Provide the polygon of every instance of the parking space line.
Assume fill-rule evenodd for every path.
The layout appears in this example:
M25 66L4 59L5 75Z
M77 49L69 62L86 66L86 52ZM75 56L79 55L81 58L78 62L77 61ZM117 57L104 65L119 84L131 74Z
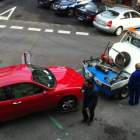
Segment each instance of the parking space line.
M45 32L53 32L53 30L51 29L46 29Z
M31 28L31 27L27 29L30 31L41 31L41 29L39 28Z
M58 30L58 33L68 34L72 33L70 31Z
M53 117L47 113L45 111L45 115L46 113L50 119L61 129L63 130L63 126L62 126L56 121L54 117Z
M7 26L5 25L0 25L0 28L5 28Z
M85 32L76 32L77 35L89 35L89 33Z
M82 69L81 69L77 70L75 71L78 72L82 71Z
M9 28L14 29L23 29L23 27L19 26L12 26Z

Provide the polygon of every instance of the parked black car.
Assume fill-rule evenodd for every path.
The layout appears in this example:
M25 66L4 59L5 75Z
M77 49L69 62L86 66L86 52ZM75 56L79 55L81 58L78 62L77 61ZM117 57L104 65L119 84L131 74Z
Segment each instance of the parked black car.
M57 0L38 0L38 4L42 6L49 7L47 8L53 9L53 3Z
M89 3L89 2L96 1L96 2L99 1L98 2L102 0L57 0L56 3L55 1L53 7L56 12L56 13L61 14L65 14L69 17L73 17L75 14L76 9L85 5Z
M104 3L98 2L91 2L86 5L77 9L76 11L76 15L78 19L78 20L83 21L89 22L93 22L95 16L100 13L104 11L109 9L110 8L112 7L109 5L105 5Z

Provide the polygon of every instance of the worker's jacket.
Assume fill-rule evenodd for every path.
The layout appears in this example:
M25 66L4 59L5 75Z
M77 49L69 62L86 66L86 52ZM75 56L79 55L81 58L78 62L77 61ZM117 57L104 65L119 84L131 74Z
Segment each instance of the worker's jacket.
M133 72L129 79L128 86L129 87L133 89L137 89L135 88L140 87L140 70L135 70L137 71Z
M91 109L95 107L96 107L98 100L98 92L99 92L95 86L94 87L90 89L91 88L86 87L85 83L82 88L81 89L81 90L85 90L83 101L83 106L87 108L87 106L90 110Z

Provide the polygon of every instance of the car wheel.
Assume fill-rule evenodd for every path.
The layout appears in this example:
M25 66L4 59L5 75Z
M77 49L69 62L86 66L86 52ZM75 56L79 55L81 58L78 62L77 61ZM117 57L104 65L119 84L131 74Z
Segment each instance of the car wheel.
M128 97L129 95L129 90L128 86L125 85L120 91L118 94L120 99L124 99Z
M52 2L49 6L49 10L50 8L52 11L53 7L53 3Z
M122 31L123 31L122 27L118 27L115 32L116 37L117 36L121 35Z
M70 17L73 17L75 13L75 10L73 9L69 9L67 14L69 18Z
M65 97L61 100L59 104L59 108L63 111L68 111L72 109L72 108L76 106L76 98L72 96L69 96Z
M129 62L130 64L131 59L130 55L126 52L121 52L124 56L125 60L124 61L124 67L128 66ZM122 66L123 62L123 59L121 55L119 54L118 54L115 59L115 63L116 63L121 66Z

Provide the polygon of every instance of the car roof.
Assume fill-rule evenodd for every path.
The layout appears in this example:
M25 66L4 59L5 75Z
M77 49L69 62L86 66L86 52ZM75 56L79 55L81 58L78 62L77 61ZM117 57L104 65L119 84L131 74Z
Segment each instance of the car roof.
M111 10L115 11L119 13L123 13L129 11L135 11L129 8L123 7L114 7L109 10Z
M17 83L23 81L32 81L33 77L32 78L32 74L29 68L26 64L19 64L21 65L17 65L1 68L0 69L0 87L4 86L8 84L11 84L17 82Z

